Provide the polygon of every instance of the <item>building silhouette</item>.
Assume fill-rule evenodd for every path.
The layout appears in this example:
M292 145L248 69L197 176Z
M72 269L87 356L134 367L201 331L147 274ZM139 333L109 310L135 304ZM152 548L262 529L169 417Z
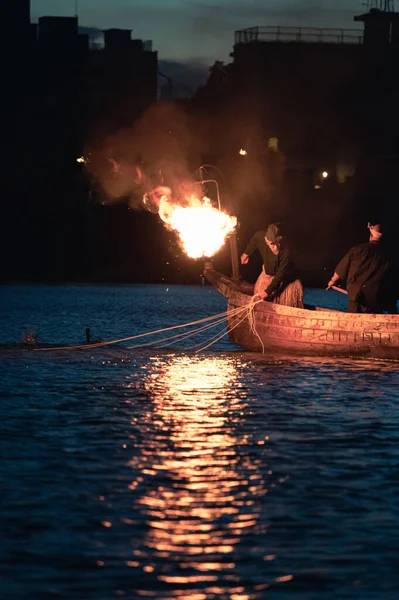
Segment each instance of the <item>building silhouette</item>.
M249 154L245 160L247 164L256 157L270 156L269 140L277 138L279 151L284 153L286 176L307 177L310 184L318 184L317 178L326 170L333 173L352 172L358 161L366 156L378 156L399 154L399 122L396 108L399 98L399 13L372 8L367 13L353 17L356 23L363 23L363 29L328 29L281 27L254 27L236 31L231 63L221 69L216 62L206 87L196 97L215 117L210 144L216 154L222 154L227 145L231 150L230 160L237 160L239 148L245 147Z
M90 135L106 135L122 127L133 124L151 104L157 101L157 53L152 50L151 43L132 39L129 30L109 30L104 33L104 47L92 47L86 34L81 34L77 17L40 16L37 24L30 23L30 0L14 0L0 3L3 28L2 40L6 49L0 54L4 100L1 113L3 186L2 201L7 217L1 220L1 243L5 250L18 243L18 252L12 252L3 269L3 278L28 278L59 279L83 276L90 246L96 247L86 232L95 232L95 219L88 208L90 186L81 163L76 161L82 154Z
M236 32L231 64L214 63L206 86L197 93L195 102L204 117L211 115L211 123L203 145L218 158L218 164L230 183L244 239L261 224L277 220L289 220L295 225L298 261L319 273L325 261L336 258L364 233L364 223L371 218L394 221L399 215L395 199L399 190L397 174L399 159L399 74L398 13L370 6L370 10L354 17L355 27L350 29L266 27L253 27Z
M208 81L192 101L163 67L159 73L157 53L150 42L132 38L132 29L108 29L103 32L103 44L92 46L87 35L81 33L77 17L41 17L37 24L30 23L28 0L1 3L0 13L5 24L2 39L5 48L0 57L3 82L2 133L3 203L7 218L2 220L0 236L6 250L18 241L20 251L12 253L4 268L9 277L63 278L85 273L88 279L95 263L99 279L103 273L99 250L112 238L112 252L105 251L108 275L128 273L133 231L144 244L151 224L121 206L106 211L89 203L91 182L86 178L85 162L87 145L100 144L120 130L128 130L158 100L177 101L192 116L192 155L213 157L204 162L218 165L230 183L233 209L248 229L258 227L260 218L267 220L290 216L309 237L308 247L315 257L325 231L338 227L344 238L346 222L364 219L378 196L380 207L396 216L398 209L384 199L397 193L397 157L399 153L399 14L393 11L391 2L370 2L366 13L355 16L356 29L257 27L237 31L230 65L217 61L211 69ZM107 168L118 160L118 156L104 157ZM159 77L166 82L158 94ZM133 228L140 222L144 223L139 232Z
M83 102L85 114L84 118L89 128L99 128L105 135L123 127L130 127L143 113L150 106L157 101L158 56L152 47L152 42L131 38L132 29L113 29L104 30L104 44L103 48L91 51L88 60L85 65L82 83Z
M30 0L13 0L11 1L1 3L0 12L2 23L8 25L3 29L2 36L10 38L14 38L14 40L25 33L30 24Z
M0 63L2 86L2 108L1 112L2 134L5 145L9 148L13 138L13 125L21 105L27 71L26 59L28 50L30 25L30 0L14 0L10 2L2 2L0 6L0 17L2 25ZM5 154L5 158L10 155L9 150Z

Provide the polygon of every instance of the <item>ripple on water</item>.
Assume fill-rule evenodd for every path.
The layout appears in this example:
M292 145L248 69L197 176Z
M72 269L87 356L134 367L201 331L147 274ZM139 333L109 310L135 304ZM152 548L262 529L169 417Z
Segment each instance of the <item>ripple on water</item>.
M273 597L305 600L362 599L392 600L397 597L398 482L395 474L399 463L397 389L397 366L387 362L263 357L239 351L203 353L107 348L87 352L38 354L14 349L1 350L2 412L0 449L3 459L0 474L3 532L0 545L3 562L3 592L7 600L61 598L108 600L113 597L241 600Z

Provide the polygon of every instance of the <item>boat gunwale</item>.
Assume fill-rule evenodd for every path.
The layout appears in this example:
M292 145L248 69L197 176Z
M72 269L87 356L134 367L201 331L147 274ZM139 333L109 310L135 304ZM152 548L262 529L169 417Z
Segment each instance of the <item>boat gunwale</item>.
M319 306L317 311L313 309L292 307L266 302L255 305L255 311L266 314L275 314L279 316L325 319L332 319L336 321L339 315L340 320L349 322L349 321L370 323L371 327L375 327L375 320L379 323L393 323L399 327L399 314L359 313L350 313L342 311L332 310ZM231 302L235 296L237 306L245 306L250 304L249 295L239 289L240 284L232 280L228 277L210 268L204 270L204 275L210 274L210 283L215 284L215 288ZM218 287L227 286L229 294L225 293ZM214 281L212 275L215 275L218 281Z

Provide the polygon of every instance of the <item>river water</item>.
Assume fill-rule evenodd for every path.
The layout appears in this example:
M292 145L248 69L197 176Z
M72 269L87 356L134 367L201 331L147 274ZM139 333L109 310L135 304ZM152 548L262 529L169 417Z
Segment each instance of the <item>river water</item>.
M0 427L1 597L7 600L98 600L151 598L181 600L244 600L270 598L308 600L396 600L399 596L399 480L399 377L397 363L385 361L283 358L246 353L223 338L204 352L195 353L216 334L210 329L186 339L164 340L175 332L159 334L157 346L133 347L154 338L142 338L115 345L79 350L28 351L15 343L34 331L39 342L59 345L84 343L86 326L94 339L113 340L194 321L225 311L225 300L208 286L5 286L0 287L0 331L1 423ZM306 290L306 302L344 307L346 299L338 293Z

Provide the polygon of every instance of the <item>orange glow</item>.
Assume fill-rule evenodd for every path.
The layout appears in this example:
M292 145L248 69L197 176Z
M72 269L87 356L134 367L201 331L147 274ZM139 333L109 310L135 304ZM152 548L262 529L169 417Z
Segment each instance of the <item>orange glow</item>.
M237 219L213 207L210 200L205 197L201 199L191 195L187 200L187 205L183 206L173 203L169 197L165 195L159 200L159 215L163 221L178 233L184 250L190 258L212 257L223 245L227 236L232 233L237 224Z
M211 581L216 581L218 577L206 575L206 576L201 575L191 576L168 576L164 575L164 576L161 575L157 577L161 581L172 583L184 584L189 583L194 583L206 581L206 582Z
M207 571L211 570L216 571L221 571L225 569L235 569L235 563L221 563L193 562L190 563L184 563L180 564L180 568L191 568L195 569L199 571Z
M143 567L143 570L146 572L150 573L154 571L154 567L151 566L151 565L147 565Z
M133 487L130 480L125 486L141 494L135 501L146 523L145 554L133 548L134 564L139 561L142 568L150 563L158 565L158 559L163 558L155 573L159 581L170 587L165 597L191 600L201 596L206 600L218 589L228 598L255 600L255 595L242 586L234 571L235 563L232 555L241 541L260 530L259 518L262 498L265 494L265 483L253 458L245 454L248 434L237 434L237 427L246 408L245 399L237 398L237 388L241 385L235 359L177 354L166 359L158 355L149 359L142 372L141 382L149 401L141 420L134 419L134 427L140 430L145 441L140 443L140 452L135 451L137 433L132 434L128 445L133 451L128 461L138 485ZM169 565L176 563L179 567L179 574L173 574ZM146 437L147 431L151 431L151 437Z
M287 575L285 576L278 577L274 580L276 580L276 582L284 582L291 581L293 579L293 575Z

